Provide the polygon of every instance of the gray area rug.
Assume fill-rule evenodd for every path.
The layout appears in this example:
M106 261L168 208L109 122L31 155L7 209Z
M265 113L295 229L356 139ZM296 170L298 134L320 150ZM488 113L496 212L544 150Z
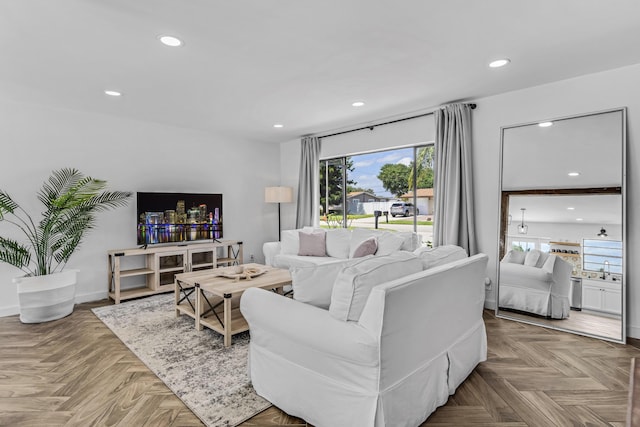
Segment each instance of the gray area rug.
M269 407L270 403L256 394L250 383L247 372L247 360L249 344L249 332L233 336L231 347L225 349L221 335L206 328L200 332L195 329L194 319L184 315L175 317L174 294L163 294L142 299L93 309L94 314L111 329L118 338L152 371L208 426L234 426L242 422Z

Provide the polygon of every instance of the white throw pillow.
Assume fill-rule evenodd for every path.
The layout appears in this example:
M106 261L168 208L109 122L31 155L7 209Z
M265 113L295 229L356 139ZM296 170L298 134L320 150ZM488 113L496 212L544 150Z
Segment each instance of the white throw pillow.
M315 256L322 257L326 256L326 232L322 230L322 231L307 232L299 231L299 246L298 255L303 256Z
M283 230L281 233L281 254L297 255L299 248L299 238L298 234L299 230Z
M541 268L542 268L545 263L550 255L548 252L540 252L540 255L537 261L536 266L536 267Z
M526 253L521 251L510 250L507 254L503 257L502 262L509 263L520 264L524 264Z
M539 250L535 250L528 251L525 256L524 265L529 266L533 266L535 267L537 263L541 253Z
M376 236L378 245L376 256L381 256L388 255L395 252L399 251L403 245L404 239L395 232L381 232Z
M393 234L403 238L403 243L400 250L409 251L413 251L417 249L421 246L420 235L416 233L412 232L397 232Z
M344 268L337 275L333 288L329 310L330 314L337 319L345 321L358 321L371 291L375 286L412 274L422 271L422 262L410 252L400 251L390 255L371 257L363 261Z
M349 258L350 243L351 235L351 230L344 228L340 228L336 229L331 229L326 232L326 250L327 256L343 259Z
M465 258L468 256L465 250L459 246L451 245L445 245L434 248L420 248L413 252L422 262L424 270L437 266Z
M293 299L324 309L328 309L330 305L333 286L337 276L343 268L363 261L371 257L366 257L353 260L339 261L323 264L311 266L302 266L289 268L292 277Z

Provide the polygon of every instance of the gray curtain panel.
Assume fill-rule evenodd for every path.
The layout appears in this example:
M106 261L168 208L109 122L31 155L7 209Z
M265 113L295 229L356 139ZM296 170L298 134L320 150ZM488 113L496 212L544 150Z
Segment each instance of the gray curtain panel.
M453 104L434 111L436 135L435 140L434 193L435 202L434 213L434 246L451 244L463 247L471 255L477 254L472 181L471 122L471 106L467 104Z
M300 164L296 222L296 228L301 228L305 226L316 226L319 222L319 160L321 143L319 137L303 137L301 140L301 160Z

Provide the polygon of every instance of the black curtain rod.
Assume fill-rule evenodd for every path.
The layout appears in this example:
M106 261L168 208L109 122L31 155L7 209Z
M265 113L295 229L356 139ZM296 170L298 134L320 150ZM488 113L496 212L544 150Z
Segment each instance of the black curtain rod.
M426 116L433 115L434 111L414 116L403 118L381 123L376 124L349 130L338 132L331 134L320 136L317 138L325 138L340 135L363 130L367 129L372 130L376 127L385 125L392 124L408 120ZM476 104L474 103L469 104L471 109L476 109Z

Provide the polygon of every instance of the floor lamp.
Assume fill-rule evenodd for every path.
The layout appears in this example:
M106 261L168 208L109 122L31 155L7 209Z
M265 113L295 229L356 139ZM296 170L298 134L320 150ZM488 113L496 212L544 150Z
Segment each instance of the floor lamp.
M265 203L278 203L278 220L279 242L281 239L281 226L280 203L291 203L293 200L293 187L276 186L278 187L265 187Z

